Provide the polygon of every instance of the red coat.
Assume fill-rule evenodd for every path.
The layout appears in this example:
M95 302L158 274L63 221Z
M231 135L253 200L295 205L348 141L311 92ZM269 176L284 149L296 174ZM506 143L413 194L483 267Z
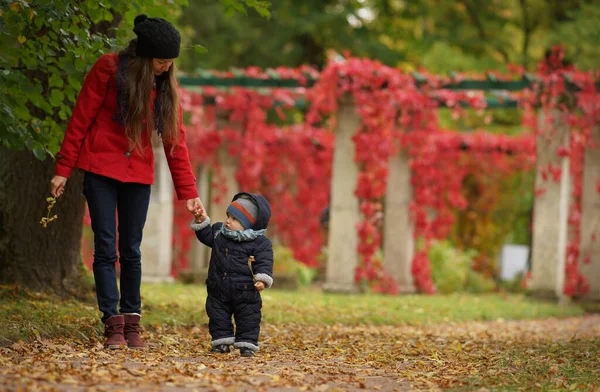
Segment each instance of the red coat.
M57 155L55 174L69 178L75 167L124 182L134 182L153 185L154 179L154 156L151 141L146 133L142 134L141 149L137 148L131 151L124 127L118 122L113 120L117 103L116 73L119 55L114 53L104 55L99 58L86 77L67 127L60 151ZM185 132L180 114L180 141L171 155L171 145L164 142L164 148L178 199L184 200L198 197L195 178L193 174L185 141Z

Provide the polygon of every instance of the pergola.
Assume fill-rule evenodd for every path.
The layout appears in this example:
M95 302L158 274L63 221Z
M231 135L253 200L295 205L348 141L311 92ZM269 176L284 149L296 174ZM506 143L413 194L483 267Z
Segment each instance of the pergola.
M569 175L570 156L559 156L556 152L560 146L568 146L570 133L566 123L554 124L555 135L550 142L542 142L538 136L536 188L544 186L546 192L535 197L533 235L531 290L542 295L563 298L563 290L568 229L568 216L571 182ZM357 288L354 279L354 271L359 262L356 246L358 240L355 227L360 218L358 199L353 195L358 172L354 159L352 136L362 122L351 99L342 99L339 106L333 167L326 281L325 290L340 292L354 292ZM385 215L384 232L393 234L383 244L384 265L405 293L414 291L411 265L414 252L413 230L408 206L412 196L409 156L404 150L391 159L384 211ZM163 279L170 273L170 236L164 235L172 215L172 192L165 160L160 158L161 151L157 150L157 177L148 221L145 234L145 279ZM596 183L600 176L600 154L589 149L585 152L581 228L581 249L590 250L591 259L590 263L580 263L582 271L592 286L588 294L589 299L600 299L600 246L594 239L600 229L600 200ZM262 89L312 87L319 79L309 75L303 80L285 76L274 70L265 70L269 78L249 76L234 68L226 78L210 71L200 72L199 76L183 76L178 79L182 88L199 89L208 87L227 88L239 87ZM536 75L526 74L519 80L501 80L488 73L485 80L463 80L453 77L449 83L433 87L454 90L474 90L486 92L487 109L504 108L518 108L518 102L510 98L508 93L530 88L536 81ZM235 162L223 155L222 168L232 193L238 189L235 179ZM563 174L559 182L544 181L541 169L549 164L560 166ZM198 249L191 267L199 271L207 268L206 250ZM199 173L199 186L202 199L208 204L208 184L205 173ZM413 78L418 86L426 86L429 80L415 72ZM540 112L539 119L540 128L549 126ZM298 107L305 107L308 103L301 98L294 103ZM217 127L225 127L226 118L218 118ZM209 210L225 209L225 205L216 205L212 203ZM597 127L593 138L600 142L600 133ZM575 83L569 83L569 89L577 90ZM215 104L208 99L203 104ZM154 232L159 227L163 235Z

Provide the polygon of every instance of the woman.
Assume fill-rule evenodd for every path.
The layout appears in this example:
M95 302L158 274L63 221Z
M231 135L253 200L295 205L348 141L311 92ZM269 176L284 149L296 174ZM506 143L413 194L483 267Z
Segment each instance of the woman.
M117 348L126 345L131 348L143 348L144 344L139 334L139 323L141 316L140 286L141 280L141 259L140 246L150 198L151 185L154 180L154 160L152 142L162 140L178 199L185 200L187 209L192 213L205 210L198 195L186 145L173 62L178 57L180 48L180 34L167 20L139 15L134 20L136 38L123 51L101 56L86 77L64 137L60 151L56 156L56 173L51 182L51 194L56 197L63 193L68 178L75 167L84 171L84 194L87 200L94 237L94 257L93 268L98 305L105 325L106 347ZM118 246L120 266L120 299L116 281L117 242L116 214L118 214Z

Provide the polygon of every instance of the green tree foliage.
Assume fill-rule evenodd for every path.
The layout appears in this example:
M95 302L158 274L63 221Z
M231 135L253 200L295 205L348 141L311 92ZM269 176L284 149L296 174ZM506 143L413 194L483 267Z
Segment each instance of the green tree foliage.
M551 32L550 39L550 43L562 43L566 45L567 54L573 63L582 69L597 69L600 65L600 6L598 3L594 4L590 2L571 9L565 10L565 22L558 24L555 29Z
M600 32L591 9L600 11L600 6L589 0L569 0L565 1L545 0L496 0L492 1L460 0L452 2L429 0L422 0L418 2L422 7L416 12L423 18L416 30L400 32L406 37L412 37L414 42L418 42L416 46L410 47L411 59L414 64L421 65L433 71L445 72L452 69L461 71L499 69L510 63L523 65L526 69L533 70L548 48L556 44L564 44L571 55L580 52L585 47L589 47L591 42L586 39ZM393 21L396 14L405 15L409 11L405 8L399 8L387 14ZM597 57L593 62L578 61L578 65L585 68L590 66L597 67L600 63ZM578 31L571 28L577 20L591 22ZM568 38L557 32L562 29L573 30L572 37Z
M548 48L556 43L565 45L576 64L583 68L594 68L600 65L599 57L590 58L597 46L600 27L597 22L600 11L600 3L590 0L491 0L487 1L471 0L442 1L438 0L399 1L394 0L365 0L364 5L374 8L376 15L369 27L375 29L387 43L405 54L407 61L402 65L408 68L423 66L430 71L437 72L499 69L510 63L524 65L528 70L533 70Z
M186 0L112 0L94 1L72 0L0 0L0 271L0 284L18 284L38 290L54 291L66 296L73 296L82 291L82 265L80 255L82 221L84 210L82 191L82 173L75 170L69 181L65 194L57 201L55 210L59 223L43 229L38 222L45 214L49 183L54 171L54 161L48 157L57 151L85 74L101 54L118 49L133 35L131 31L135 15L140 13L175 20ZM268 17L268 2L255 0L221 0L226 7L245 12L248 6Z
M190 31L190 38L193 43L205 45L209 50L209 55L191 55L183 60L184 68L189 71L199 68L212 68L245 67L254 65L263 67L292 66L303 64L324 65L328 49L341 53L348 49L353 55L376 58L387 64L413 70L422 66L432 72L443 73L451 70L464 71L480 71L503 68L510 63L524 65L528 70L533 70L548 48L555 44L564 44L572 61L581 68L590 69L600 66L598 43L600 39L600 3L592 0L452 0L272 0L272 18L268 21L253 12L244 20L228 18L224 5L208 0L190 0L190 5L181 16L181 24Z
M63 130L59 123L67 119L81 85L81 79L89 64L110 44L105 36L90 33L95 22L112 22L113 14L96 2L83 3L80 8L71 2L39 1L34 5L24 1L4 2L2 9L2 17L0 26L2 54L0 58L0 90L3 98L0 104L0 130L3 145L16 149L27 147L41 160L47 150L56 151Z
M140 0L132 1L108 0L102 1L38 0L34 1L18 0L0 0L0 96L0 138L3 146L18 150L25 148L30 150L40 159L57 151L85 74L98 57L106 51L117 49L125 38L132 38L131 25L136 14L141 13L174 19L178 15L180 7L187 4L188 0ZM257 0L222 0L222 7L229 13L237 11L246 12L246 7L254 9L263 17L269 17L269 2ZM128 27L119 30L122 21Z
M114 0L102 2L90 1L46 0L20 1L1 1L0 38L1 55L0 60L0 93L3 98L0 102L0 134L3 146L18 150L25 148L30 150L41 160L49 153L55 153L58 149L64 132L65 124L70 115L86 72L100 55L116 46L114 30L128 12L136 12L151 5L156 13L162 9L149 0L139 1L133 3ZM164 8L162 15L168 13Z
M348 50L354 55L381 59L387 63L396 63L403 59L400 53L389 48L378 40L377 33L366 27L366 22L370 17L370 12L356 0L272 0L271 18L267 21L255 12L249 13L247 18L230 18L224 5L210 0L191 0L189 5L181 15L180 24L189 32L191 43L205 45L208 50L208 55L190 54L182 59L181 65L184 70L191 71L198 69L259 66L260 67L295 66L302 64L322 66L326 63L326 56L329 49L341 52Z

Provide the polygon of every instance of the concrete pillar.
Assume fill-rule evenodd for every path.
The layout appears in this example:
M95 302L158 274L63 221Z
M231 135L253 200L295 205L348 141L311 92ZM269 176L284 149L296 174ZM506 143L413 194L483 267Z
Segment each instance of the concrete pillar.
M600 128L595 128L593 138L598 147L586 149L584 157L583 183L582 202L581 232L580 255L580 269L582 274L586 277L591 288L584 299L596 300L600 300L600 193L598 193L597 185L600 180ZM583 260L589 256L590 258L590 263L584 263Z
M384 207L385 214L384 223L384 267L399 285L401 293L414 293L415 289L411 269L414 252L413 226L410 217L409 203L412 199L412 186L410 180L411 175L409 154L405 149L401 149L390 161L389 174Z
M209 261L209 248L197 240L195 236L193 236L192 241L193 241L192 252L190 263L190 270L193 276L205 274L207 270ZM204 205L208 210L210 198L210 176L208 170L203 167L199 167L197 174L197 185L199 196Z
M142 281L158 282L173 281L171 274L173 220L173 185L163 146L154 149L155 163L155 182L152 186L150 204L147 218L143 233L143 239L141 248L142 258Z
M197 175L198 193L211 219L211 224L225 220L226 209L231 199L235 193L239 192L239 186L235 178L235 174L237 170L237 161L234 157L230 157L227 151L227 145L222 145L218 151L218 160L227 190L226 194L222 196L220 201L216 203L215 198L220 194L216 194L220 191L211 185L216 173L201 167L198 171ZM190 271L182 274L185 281L197 283L204 283L206 279L210 257L210 248L198 241L193 237L194 243L191 256ZM241 130L241 124L229 124L227 115L221 114L217 116L217 129L221 130L227 127L234 127ZM221 181L218 177L216 181Z
M226 192L217 203L215 199L218 195L214 187L211 187L209 202L206 206L212 222L224 221L226 217L226 209L230 203L234 195L240 191L235 175L237 171L237 159L229 155L227 151L227 146L225 141L220 147L218 151L218 160L221 170L221 177L225 182ZM226 114L219 114L217 117L217 129L221 130L225 128L229 128L241 130L242 125L239 123L230 123ZM212 173L213 179L216 174Z
M545 189L545 192L535 197L534 202L534 209L532 263L532 276L530 288L538 296L564 299L563 291L565 276L565 264L568 227L568 211L570 195L569 157L560 158L557 153L559 146L569 146L569 130L566 124L560 120L560 114L553 112L549 115L554 116L553 124L547 124L545 115L539 112L539 128L546 130L537 138L536 189ZM546 169L549 164L561 167L562 173L560 181L556 183L549 173L546 181L542 176L542 171Z
M361 119L355 111L352 100L344 96L340 103L337 119L337 124L332 177L330 215L328 238L328 253L325 290L335 292L354 292L357 288L355 282L355 272L359 259L357 251L358 236L356 226L360 219L359 210L359 202L354 193L357 184L358 168L354 161L355 149L352 137L356 132L361 123Z

